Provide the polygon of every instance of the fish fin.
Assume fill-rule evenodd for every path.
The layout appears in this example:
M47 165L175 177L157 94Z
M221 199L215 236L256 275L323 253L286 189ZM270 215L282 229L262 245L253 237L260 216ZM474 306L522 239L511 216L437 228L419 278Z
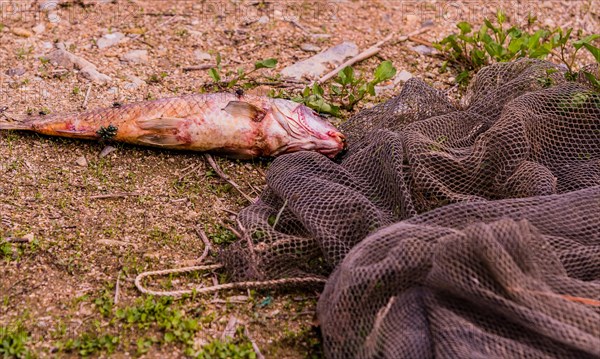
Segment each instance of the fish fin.
M0 130L32 130L32 128L31 124L25 122L15 121L4 121L0 120Z
M183 145L187 143L179 139L176 135L170 134L149 134L147 135L143 135L137 138L137 141L141 143L156 146L174 146Z
M187 120L186 118L164 117L157 118L145 120L140 120L136 121L137 125L144 130L154 130L177 129L180 123Z
M97 139L98 135L95 133L83 130L55 130L56 133L64 137L80 138L87 139Z
M235 117L241 117L248 118L255 122L261 122L267 113L263 110L247 102L239 101L230 101L227 105L223 110Z

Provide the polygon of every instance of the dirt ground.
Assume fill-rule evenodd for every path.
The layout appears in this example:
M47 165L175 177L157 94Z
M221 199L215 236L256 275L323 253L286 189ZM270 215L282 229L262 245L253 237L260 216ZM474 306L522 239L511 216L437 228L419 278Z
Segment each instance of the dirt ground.
M0 134L0 323L0 342L20 330L29 333L26 349L35 357L91 355L105 357L178 357L207 351L205 345L220 337L234 317L266 357L297 358L321 356L314 314L318 292L297 291L229 291L165 303L140 294L132 283L138 273L193 264L205 247L195 228L202 228L217 247L235 239L227 227L235 225L235 215L248 202L214 173L201 155L119 145L106 157L98 156L106 144L46 137L30 133L4 132ZM430 24L432 28L420 38L433 42L454 31L455 22L466 20L478 25L502 6L513 24L525 24L531 11L543 25L572 27L588 34L600 30L598 1L424 1L178 1L138 0L22 1L0 0L0 108L7 107L6 113L18 116L41 112L54 113L80 111L85 102L89 108L197 92L211 80L206 71L184 72L184 67L215 63L215 54L220 52L224 70L251 69L254 61L276 57L279 66L262 74L274 75L284 67L314 54L301 49L307 42L323 50L346 40L355 42L362 51L394 31L401 35ZM418 44L391 40L378 55L359 64L356 68L371 73L382 59L391 60L396 68L423 78L439 89L452 89L454 73L439 74L440 59L415 52L410 48ZM57 42L94 64L113 80L105 85L92 84L75 71L52 66L43 59ZM260 194L268 161L236 161L219 158L216 162L253 198ZM191 281L212 281L212 274L154 280L153 289L179 289ZM97 42L104 34L121 32L127 37L116 45L99 50ZM130 50L148 50L148 60L137 63L121 61ZM228 349L231 356L245 357L242 352L249 339L239 332L237 346ZM3 238L30 238L30 244L3 243ZM369 106L392 96L397 88L361 106ZM249 91L264 94L268 88L263 86ZM213 278L224 283L229 279L217 274Z

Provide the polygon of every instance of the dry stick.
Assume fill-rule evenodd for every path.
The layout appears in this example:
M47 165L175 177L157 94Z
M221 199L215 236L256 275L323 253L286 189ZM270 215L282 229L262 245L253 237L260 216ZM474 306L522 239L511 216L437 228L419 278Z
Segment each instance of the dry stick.
M31 241L32 240L28 238L12 237L7 237L9 238L5 238L4 242L9 243L30 243Z
M118 304L119 295L120 289L120 276L121 272L119 271L117 278L115 289L114 302L115 305Z
M315 82L321 84L330 79L336 75L342 70L346 67L371 57L381 51L381 47L387 42L392 39L395 33L391 33L382 40L367 49L356 56L348 60L334 70L328 73ZM423 33L429 31L429 28L425 27L407 34L409 35L401 36L398 40L398 42L402 42L408 40L409 38Z
M138 193L117 193L113 194L99 195L94 196L90 196L89 199L103 199L118 198L122 198L132 196L141 196L144 194Z
M239 185L232 180L231 180L229 176L224 173L215 161L213 157L209 154L204 154L204 156L207 160L210 165L213 169L221 178L227 182L233 187L246 199L251 203L252 203L256 201L244 192L242 190Z
M89 98L89 97L91 90L92 86L91 82L88 86L82 107L84 110L87 109L87 106Z
M278 212L276 216L275 220L272 226L272 227L274 230L279 221L281 216L287 205L287 198L284 202L283 206L281 208Z
M199 65L184 67L183 70L184 72L197 71L205 70L216 67L216 64L202 64L204 65Z
M255 350L256 355L256 359L265 359L264 355L262 355L258 346L254 340L251 336L247 327L245 325L244 327L244 334L248 339L252 345L254 352Z
M204 231L198 226L197 225L195 229L198 235L202 240L204 244L204 248L203 252L201 256L198 260L199 263L201 263L205 260L209 253L212 249L212 246L208 237Z
M236 217L238 216L238 213L234 211L226 209L227 208L222 208L223 211L232 215Z
M430 47L431 47L435 46L430 42L419 37L413 36L409 36L408 39L410 41L420 44Z
M235 229L231 226L227 225L224 225L224 227L232 232L238 239L242 239L243 237L241 233L240 233Z

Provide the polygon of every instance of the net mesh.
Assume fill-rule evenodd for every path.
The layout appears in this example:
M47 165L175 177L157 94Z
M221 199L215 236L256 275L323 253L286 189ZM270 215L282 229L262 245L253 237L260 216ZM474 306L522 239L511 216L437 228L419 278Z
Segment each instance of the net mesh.
M478 73L460 104L417 79L410 79L396 98L357 114L343 126L350 143L348 152L336 163L316 153L301 152L283 156L273 162L267 174L267 187L259 201L242 211L239 217L248 237L221 252L221 260L236 280L262 280L320 275L328 281L316 307L328 358L529 357L600 357L600 96L582 76L579 81L565 81L564 70L551 63L531 60L487 66ZM598 73L598 66L586 69Z

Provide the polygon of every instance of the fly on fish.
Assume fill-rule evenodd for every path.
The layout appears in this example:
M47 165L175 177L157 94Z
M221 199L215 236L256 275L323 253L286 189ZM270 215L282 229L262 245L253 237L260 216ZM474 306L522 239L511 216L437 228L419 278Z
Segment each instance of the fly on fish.
M26 130L52 136L98 140L109 139L120 142L172 149L213 152L235 158L247 159L257 157L271 157L302 150L319 152L333 159L345 146L345 137L333 126L308 107L288 100L254 96L219 93L213 94L193 95L149 101L73 114L41 116L21 121L0 121L0 130Z

